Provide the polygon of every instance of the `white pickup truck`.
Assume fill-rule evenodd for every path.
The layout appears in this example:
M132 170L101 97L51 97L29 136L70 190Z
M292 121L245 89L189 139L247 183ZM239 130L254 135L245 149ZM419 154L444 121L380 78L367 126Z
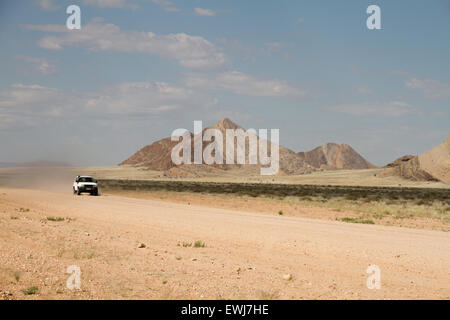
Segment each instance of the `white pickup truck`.
M79 195L82 193L90 193L91 195L98 196L99 194L98 189L98 185L97 180L92 177L88 176L77 176L74 181L73 186L73 193Z

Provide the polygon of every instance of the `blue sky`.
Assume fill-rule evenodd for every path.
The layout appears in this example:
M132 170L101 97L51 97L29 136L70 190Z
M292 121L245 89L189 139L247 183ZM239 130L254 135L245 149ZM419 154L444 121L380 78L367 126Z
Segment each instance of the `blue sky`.
M0 3L0 149L0 162L20 162L40 159L66 161L76 165L115 165L143 146L170 134L176 128L193 129L193 120L201 120L209 126L224 116L247 128L280 128L280 144L297 151L305 151L327 142L348 143L375 165L382 165L404 154L419 154L441 143L449 136L450 76L450 2L446 0L418 1L321 1L105 0L66 1L48 0L15 1L7 0ZM81 30L68 30L65 26L67 5L76 4L81 8ZM381 7L381 30L368 30L366 9L371 3Z

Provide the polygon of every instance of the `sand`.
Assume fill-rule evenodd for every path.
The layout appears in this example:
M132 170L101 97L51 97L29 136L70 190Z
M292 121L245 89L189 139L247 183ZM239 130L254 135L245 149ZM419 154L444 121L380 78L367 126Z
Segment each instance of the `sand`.
M6 188L0 187L0 298L19 299L184 299L450 299L450 234L446 232L347 223L286 216L273 216L258 213L107 195L96 197L71 195L70 186L67 192ZM66 268L74 264L81 268L81 290L66 289ZM371 290L366 287L367 267L373 263L381 268L381 290ZM26 295L20 290L37 286L39 291L33 295ZM185 246L198 240L204 242L206 247ZM49 221L46 217L62 217L65 221ZM293 278L286 280L287 273Z

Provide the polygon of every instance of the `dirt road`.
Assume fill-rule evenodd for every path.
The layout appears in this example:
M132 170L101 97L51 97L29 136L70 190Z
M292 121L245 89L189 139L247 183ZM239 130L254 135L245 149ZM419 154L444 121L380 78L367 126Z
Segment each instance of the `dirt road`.
M107 299L114 298L178 299L182 298L209 299L383 299L413 298L450 299L450 233L443 232L357 224L292 217L267 215L150 200L105 195L100 197L74 196L68 193L34 190L0 188L0 298L23 299L48 298L52 299L73 298ZM81 290L66 289L66 268L72 265L81 267ZM369 290L366 285L367 267L373 264L381 268L381 289ZM24 289L34 286L39 289L34 295ZM203 241L206 247L193 247L196 240Z

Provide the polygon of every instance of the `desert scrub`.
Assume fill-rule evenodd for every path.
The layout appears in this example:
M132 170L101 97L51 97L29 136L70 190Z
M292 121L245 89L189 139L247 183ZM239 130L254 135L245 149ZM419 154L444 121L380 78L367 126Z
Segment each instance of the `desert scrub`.
M375 219L379 219L379 220L383 219L386 215L378 213L375 213L371 216Z
M65 218L61 217L47 217L46 219L49 221L60 222L65 220Z
M275 291L272 292L261 290L258 293L258 297L263 300L275 300L279 299L279 293Z
M352 223L369 224L375 224L373 220L366 219L354 218L349 217L345 217L338 220L345 222Z
M95 253L91 251L81 252L77 251L73 253L73 258L79 260L83 259L87 259L89 260L95 257Z
M450 222L449 207L444 199L432 202L428 201L414 199L406 200L392 200L375 197L371 197L371 201L366 200L370 197L359 200L348 200L343 197L339 198L332 198L329 202L325 203L311 199L313 201L306 203L302 203L301 199L297 199L297 203L306 205L310 205L328 208L336 212L342 212L349 211L355 213L363 214L368 219L382 219L386 217L392 217L396 216L398 221L405 218L410 219L421 218L425 217L440 220L445 223ZM401 214L396 214L401 211ZM387 224L387 221L382 223Z
M419 206L423 205L426 206L430 206L431 204L429 200L425 199L422 199L418 200L414 203Z
M345 198L346 200L355 201L359 199L358 195L354 194L349 194L345 196Z
M279 210L278 213L278 215L283 215L283 211L281 210Z
M450 193L449 189L437 188L430 189L426 188L370 187L342 186L322 185L272 184L250 183L218 183L212 182L170 181L121 180L101 180L104 190L128 190L151 191L162 191L185 192L189 189L189 192L209 194L228 194L251 197L269 195L272 197L281 197L292 196L301 197L308 196L338 198L345 198L348 194L351 199L364 199L368 197L395 200L403 199L407 200L418 199L450 201Z
M202 248L206 247L206 245L203 241L197 240L196 242L195 240L194 247L195 248Z
M430 218L446 224L450 221L449 207L450 203L450 189L444 188L392 187L315 185L262 183L253 182L249 183L197 182L189 181L161 181L139 180L103 180L104 188L108 190L138 190L144 192L170 192L188 195L195 193L210 195L221 195L226 197L235 198L255 199L292 205L325 207L337 212L350 212L361 215L365 219L377 219L377 223L384 217L382 224L400 225L401 220L394 219L394 216L410 219L423 218ZM283 207L284 215L290 210ZM275 207L272 212L276 215L278 211ZM401 210L401 215L397 214Z
M364 201L365 203L376 202L380 201L383 199L379 196L369 196L365 198Z
M26 289L22 289L21 291L26 295L33 295L37 293L39 289L38 288L37 286L33 286L31 287L30 287Z

